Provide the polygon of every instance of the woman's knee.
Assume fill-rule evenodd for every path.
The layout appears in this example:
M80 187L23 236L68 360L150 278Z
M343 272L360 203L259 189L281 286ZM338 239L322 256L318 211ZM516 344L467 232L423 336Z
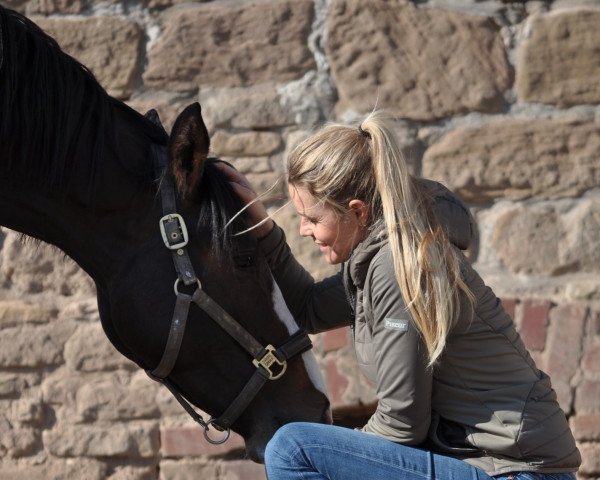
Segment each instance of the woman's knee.
M297 423L289 423L279 428L269 442L268 442L265 453L265 462L272 458L275 452L280 457L284 456L286 457L290 455L293 449L298 447L299 431Z
M302 448L303 444L311 435L312 424L301 422L295 422L284 425L278 429L266 446L265 455L265 463L269 463L275 460L284 458L288 461L298 453Z

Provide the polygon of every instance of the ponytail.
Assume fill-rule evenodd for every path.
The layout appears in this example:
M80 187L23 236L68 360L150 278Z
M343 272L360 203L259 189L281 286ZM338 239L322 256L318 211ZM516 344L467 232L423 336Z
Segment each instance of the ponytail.
M430 365L434 364L444 350L448 334L458 317L460 306L460 292L464 293L472 302L473 296L461 277L458 257L454 248L435 220L431 205L416 179L410 174L389 121L382 112L374 112L362 122L360 129L369 135L372 146L372 165L376 188L380 198L381 206L393 259L395 275L404 300L426 345Z

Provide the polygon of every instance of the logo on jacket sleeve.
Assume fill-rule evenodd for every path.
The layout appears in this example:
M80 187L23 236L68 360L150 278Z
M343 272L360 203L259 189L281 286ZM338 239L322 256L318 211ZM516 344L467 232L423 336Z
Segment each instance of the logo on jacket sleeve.
M385 318L384 323L384 328L392 330L403 331L407 331L408 329L408 320L397 319L389 318Z

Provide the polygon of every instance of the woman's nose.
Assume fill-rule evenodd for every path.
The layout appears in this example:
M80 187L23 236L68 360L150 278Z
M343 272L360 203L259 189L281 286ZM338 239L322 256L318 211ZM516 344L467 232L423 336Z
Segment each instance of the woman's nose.
M312 234L309 223L306 219L302 218L301 217L299 232L301 236L311 236Z

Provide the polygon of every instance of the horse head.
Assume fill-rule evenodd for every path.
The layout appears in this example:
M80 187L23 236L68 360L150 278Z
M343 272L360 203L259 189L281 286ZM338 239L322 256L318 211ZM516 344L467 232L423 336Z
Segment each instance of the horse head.
M285 342L292 336L302 347L311 346L297 334L299 330L288 309L252 234L234 235L248 227L242 215L234 218L243 206L215 165L219 160L208 156L209 138L198 103L184 109L176 120L168 144L168 157L160 189L165 190L172 181L176 200L166 201L177 205L179 220L185 227L176 224L176 237L183 229L188 232L185 247L169 251L160 241L158 230L147 248L111 286L106 306L100 294L101 312L110 317L119 339L138 364L149 371L152 377L166 384L184 405L189 402L207 412L221 429L230 427L244 437L249 457L261 462L266 443L278 427L291 421L330 421L329 405L316 361L310 352L279 361L276 347L293 344ZM181 290L186 288L189 305L185 333L178 333L171 321ZM282 371L281 377L262 381L260 390L254 386L259 371L264 372L257 359L264 355ZM180 337L171 366L158 375L151 374L171 349L166 338ZM253 391L250 396L240 400L240 392ZM179 266L183 250L189 259ZM191 276L188 287L184 286L186 275ZM132 296L132 288L144 293ZM269 346L275 354L265 351ZM233 412L234 418L226 418Z

